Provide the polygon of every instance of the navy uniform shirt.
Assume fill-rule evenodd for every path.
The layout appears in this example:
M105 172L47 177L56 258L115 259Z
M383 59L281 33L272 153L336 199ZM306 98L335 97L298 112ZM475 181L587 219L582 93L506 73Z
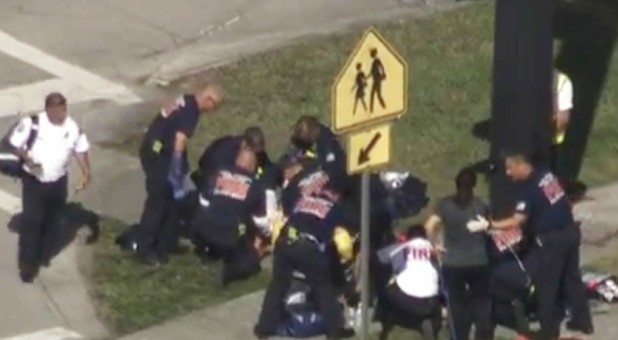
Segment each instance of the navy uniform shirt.
M256 170L256 177L261 180L267 188L273 190L278 187L278 170L276 166L270 159L266 151L257 154L258 166Z
M516 212L526 215L527 219L527 224L531 229L532 234L536 235L553 231L559 230L574 223L572 211L566 195L558 179L551 172L544 170L535 170L524 185L521 196L517 203Z
M334 174L346 173L345 153L336 135L327 127L321 124L320 124L318 137L314 145L308 148L302 148L293 144L292 149L284 156L282 160L286 160L304 158L313 158L322 165L324 169Z
M231 167L235 165L236 157L239 151L243 138L242 136L234 136L230 135L219 138L212 142L203 152L198 162L200 171L206 176L213 173L222 167ZM258 165L255 176L262 181L268 188L274 188L276 185L276 171L266 152L257 153Z
M227 136L221 137L213 141L203 152L198 162L199 169L205 173L213 173L220 167L227 167L234 166L235 162L240 146L242 139L241 137L229 135Z
M323 165L324 169L335 175L339 175L346 172L346 160L345 153L338 139L329 128L323 125L320 125L320 133L316 142L315 148L319 162Z
M331 242L335 228L342 223L343 217L343 212L339 202L332 199L326 192L323 191L316 195L312 195L302 196L296 203L287 222L287 226L296 229L299 233L303 233L313 236L319 243L326 244Z
M330 181L330 176L324 171L322 169L319 163L311 163L303 168L287 185L281 192L281 199L283 214L289 217L296 203L302 196L309 195L314 195L320 192Z
M176 102L177 106L175 110L168 114L161 113L153 120L144 136L140 150L140 157L143 167L147 174L155 175L157 174L165 176L169 173L170 160L174 149L175 136L177 132L181 132L189 138L193 135L199 121L200 111L194 95L185 95L178 98ZM184 171L188 172L188 164L186 150L183 154L183 163Z
M201 199L208 200L208 206L206 210L207 219L214 221L219 225L235 226L241 223L248 223L252 216L264 216L266 212L265 209L265 190L261 182L254 177L254 175L240 168L234 166L220 168L207 184L201 188Z

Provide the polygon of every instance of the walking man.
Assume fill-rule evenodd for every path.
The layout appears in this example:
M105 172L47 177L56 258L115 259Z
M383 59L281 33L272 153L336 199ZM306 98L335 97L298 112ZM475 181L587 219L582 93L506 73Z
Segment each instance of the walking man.
M553 79L553 110L552 120L554 131L554 135L552 140L551 153L551 169L560 179L564 175L563 171L560 167L560 159L572 110L573 108L573 85L568 76L561 72L556 70Z
M60 232L63 210L66 204L68 193L67 169L71 157L77 159L82 175L78 190L86 188L90 181L90 169L88 156L89 144L86 136L73 119L67 115L67 100L61 93L50 93L45 100L45 111L22 120L10 137L10 144L15 148L15 152L23 162L22 189L22 217L19 236L18 261L21 279L25 283L32 283L41 266L49 266ZM32 131L36 131L36 137L29 150L25 148Z

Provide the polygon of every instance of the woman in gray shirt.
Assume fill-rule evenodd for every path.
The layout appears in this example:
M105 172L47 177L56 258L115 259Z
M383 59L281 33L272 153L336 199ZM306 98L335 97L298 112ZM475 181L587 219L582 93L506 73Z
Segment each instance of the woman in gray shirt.
M467 228L467 223L478 215L487 216L488 208L482 199L475 197L474 192L477 180L475 171L469 168L464 168L458 174L455 180L456 184L456 193L440 200L432 216L427 220L425 227L431 240L436 240L440 225L443 233L443 243L441 260L444 284L448 294L449 310L451 317L454 340L468 340L472 324L476 325L474 340L486 340L493 339L493 329L491 314L491 299L489 293L489 263L487 251L487 236L483 233L472 233Z

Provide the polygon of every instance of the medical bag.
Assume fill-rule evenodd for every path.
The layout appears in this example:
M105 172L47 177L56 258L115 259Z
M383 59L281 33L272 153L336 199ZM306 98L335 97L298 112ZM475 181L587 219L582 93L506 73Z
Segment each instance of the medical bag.
M618 283L617 279L614 275L607 273L587 272L583 274L582 279L586 286L588 295L593 298L599 299L606 302L610 303L618 301Z
M322 316L318 311L317 307L311 300L311 290L308 284L298 279L294 279L284 300L285 308L285 316L277 331L277 336L297 338L309 338L326 334L326 327Z
M398 220L403 219L417 215L421 210L427 206L429 199L427 192L427 184L420 179L411 175L407 172L403 173L397 172L381 172L380 179L387 193L386 205L393 219Z
M21 121L14 123L0 141L0 173L10 177L19 178L23 173L23 161L14 153L14 149L9 141L10 137L16 129L22 129ZM26 150L30 150L37 138L38 132L38 115L32 115L30 118L32 122L27 140L25 146Z

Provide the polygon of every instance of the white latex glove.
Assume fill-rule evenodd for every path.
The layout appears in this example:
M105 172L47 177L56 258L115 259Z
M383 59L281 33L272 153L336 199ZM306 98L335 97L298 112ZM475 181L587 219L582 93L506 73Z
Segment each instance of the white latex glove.
M489 223L483 216L477 215L475 219L469 221L466 226L469 231L473 233L484 231L488 230L489 224Z

